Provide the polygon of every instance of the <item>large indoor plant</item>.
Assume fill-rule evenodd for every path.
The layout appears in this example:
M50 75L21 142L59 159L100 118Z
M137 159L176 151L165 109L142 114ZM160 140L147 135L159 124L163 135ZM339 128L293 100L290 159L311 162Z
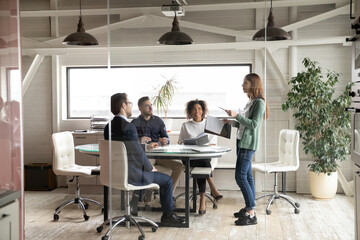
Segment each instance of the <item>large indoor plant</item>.
M304 58L302 62L307 70L300 72L289 81L291 88L287 94L286 102L281 105L283 110L293 109L294 113L293 115L297 120L295 127L300 133L305 153L310 154L314 159L313 163L309 164L310 174L310 189L313 196L319 198L330 198L335 196L337 187L337 171L338 163L347 159L350 152L351 135L350 130L350 114L345 110L350 104L349 91L351 87L350 83L346 85L345 91L338 96L334 97L336 83L339 81L340 74L332 71L327 71L325 76L318 62L312 61L308 58ZM318 178L322 181L326 181L332 175L332 180L328 186L318 185L312 181ZM326 187L331 187L330 192L325 193Z
M168 79L164 77L165 79L165 83L156 87L155 86L156 95L151 98L155 107L156 107L158 114L163 111L165 119L163 119L167 128L168 132L170 129L171 131L172 119L167 119L167 116L168 110L172 102L173 97L175 92L177 89L177 83L174 78L172 78Z

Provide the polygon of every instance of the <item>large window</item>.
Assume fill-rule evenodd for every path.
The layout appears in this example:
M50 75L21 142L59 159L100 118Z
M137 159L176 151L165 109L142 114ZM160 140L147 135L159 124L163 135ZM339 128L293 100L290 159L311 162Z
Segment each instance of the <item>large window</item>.
M67 67L67 82L68 118L88 118L92 115L108 115L110 107L109 99L112 94L120 92L124 92L128 94L129 100L134 103L133 110L133 116L137 116L139 113L137 106L137 101L140 97L145 96L153 97L156 93L155 88L169 79L174 79L177 83L177 89L168 113L168 118L185 117L184 111L186 102L195 99L200 99L205 100L208 104L210 115L222 117L227 115L219 107L236 110L244 107L248 100L247 96L243 93L242 86L243 79L245 75L251 72L251 64L232 64L230 65L194 65L166 66L146 66L114 67L110 69L99 67ZM161 116L164 116L155 109L154 113Z

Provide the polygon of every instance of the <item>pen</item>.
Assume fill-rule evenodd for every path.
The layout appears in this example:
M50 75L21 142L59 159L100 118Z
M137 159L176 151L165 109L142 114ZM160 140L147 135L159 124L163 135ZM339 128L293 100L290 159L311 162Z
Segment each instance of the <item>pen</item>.
M221 109L225 111L227 110L221 107L218 107Z

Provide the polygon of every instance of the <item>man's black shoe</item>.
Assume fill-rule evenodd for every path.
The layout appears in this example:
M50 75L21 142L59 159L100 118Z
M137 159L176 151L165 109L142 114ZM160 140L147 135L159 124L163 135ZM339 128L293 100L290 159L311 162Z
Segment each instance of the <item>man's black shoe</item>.
M184 222L185 221L185 217L179 216L172 212L168 213L163 213L163 214L161 218L161 223L164 224L179 224Z
M130 206L130 211L131 215L136 216L138 216L138 208L139 196L137 194L133 194L132 201L131 199Z
M257 220L256 216L253 216L251 219L250 215L247 215L247 216L243 218L239 218L239 219L235 221L235 225L242 226L250 225L254 225L257 224Z
M152 189L147 189L144 195L143 200L145 202L151 202L152 195L153 191Z

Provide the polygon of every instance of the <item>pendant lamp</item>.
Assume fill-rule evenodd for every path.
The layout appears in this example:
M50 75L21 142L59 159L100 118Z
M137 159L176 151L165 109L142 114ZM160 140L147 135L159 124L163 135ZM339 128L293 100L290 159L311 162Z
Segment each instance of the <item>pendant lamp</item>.
M181 32L179 27L179 23L177 19L176 13L175 11L175 16L172 25L172 29L171 31L166 33L159 38L158 42L159 44L170 45L183 45L192 44L193 42L192 38L187 34L183 32Z
M290 34L282 29L275 26L274 21L274 17L272 11L272 0L271 0L271 4L270 11L268 19L267 27L262 29L255 33L255 34L252 39L252 40L259 41L272 41L283 40L287 40L291 39Z
M96 38L90 34L86 33L85 30L84 25L82 21L81 6L81 0L80 1L80 12L79 21L77 27L77 31L69 35L64 39L63 44L72 45L83 45L81 46L88 45L97 45L99 44Z

